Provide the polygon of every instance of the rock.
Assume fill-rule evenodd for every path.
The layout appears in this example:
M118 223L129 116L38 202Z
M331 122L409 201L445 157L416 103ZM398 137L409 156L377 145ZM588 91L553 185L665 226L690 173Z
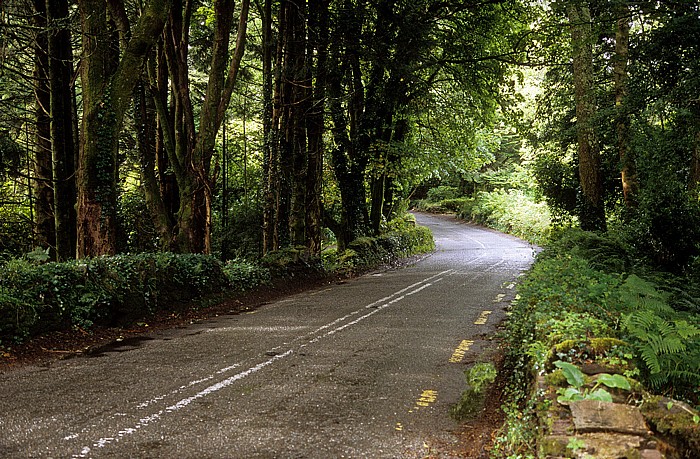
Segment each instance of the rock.
M640 459L641 455L639 449L644 442L644 438L636 435L628 435L616 433L597 432L578 435L577 438L582 440L585 446L577 457L586 457L587 454L598 459L618 459L622 458L629 459Z
M595 432L610 432L647 437L649 431L643 417L638 408L628 405L592 400L580 400L582 401L571 402L570 407L576 431L580 433Z

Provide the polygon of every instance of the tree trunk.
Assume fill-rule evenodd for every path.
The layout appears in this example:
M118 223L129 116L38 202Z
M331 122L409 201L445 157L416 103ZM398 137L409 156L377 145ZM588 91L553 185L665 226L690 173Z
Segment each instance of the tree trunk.
M116 223L116 209L117 199L116 184L118 141L125 111L132 98L132 92L142 73L143 64L152 46L161 34L171 6L169 0L151 0L141 14L116 67L109 65L114 52L109 46L110 41L105 35L109 30L106 6L104 0L79 0L81 30L84 38L81 71L83 94L83 118L78 175L78 258L117 253Z
M62 261L75 258L77 237L76 220L76 184L75 180L76 164L76 153L73 129L74 110L71 86L73 69L70 31L62 26L69 16L68 0L46 0L50 32L48 41L51 119L51 143L52 147L55 214L56 246L57 260Z
M365 109L365 90L362 76L359 53L360 43L361 11L348 1L344 7L343 16L339 20L338 30L330 41L329 54L332 58L332 64L328 66L327 83L329 111L332 123L331 131L336 145L331 152L331 165L337 181L341 198L340 221L328 225L339 230L335 233L338 243L338 250L343 250L353 239L369 234L369 216L367 210L365 183L364 178L369 158L367 150L362 147L360 140L361 127Z
M266 254L276 249L275 234L275 201L277 177L275 137L273 133L273 71L272 63L274 44L272 37L272 10L271 6L272 0L265 0L263 15L263 93L264 103L263 114L263 214L262 255Z
M694 132L692 157L691 158L689 185L690 190L696 193L700 190L700 99L695 99L691 104L692 124Z
M613 72L614 76L615 101L617 146L621 169L621 179L624 203L629 208L636 207L637 202L638 186L636 174L636 163L633 151L630 150L629 133L629 125L630 121L627 107L628 77L627 67L628 63L629 34L630 30L628 6L621 2L617 8L617 23L615 39L615 51Z
M244 51L249 4L249 0L242 0L235 49L232 56L229 52L230 35L233 27L234 0L218 0L213 4L216 18L212 54L206 91L197 120L195 116L190 88L188 51L190 46L189 39L193 3L177 4L173 11L165 35L165 52L171 84L171 108L167 106L168 101L164 94L157 94L156 106L169 162L177 182L179 207L176 213L176 223L173 233L173 247L176 251L194 253L211 253L213 181L211 174L211 165L217 137L237 79Z
M283 8L287 8L286 16L287 20L286 60L283 81L287 88L284 93L288 95L288 101L284 109L288 112L287 124L284 128L290 155L288 165L292 168L287 172L283 174L290 179L290 190L289 223L290 243L294 246L304 246L306 242L305 226L306 212L306 189L308 158L306 128L306 118L311 106L310 101L311 76L309 67L312 62L307 62L306 45L306 22L308 14L305 1L298 2L284 1Z
M596 134L592 121L595 110L595 103L593 83L593 70L591 18L588 8L571 5L567 8L570 23L573 54L573 73L576 108L576 127L578 143L579 177L583 195L579 217L582 229L594 231L599 230L604 231L606 227L602 180L600 153Z
M37 31L34 50L35 112L34 177L33 187L34 247L50 248L50 257L55 258L56 235L54 215L53 170L51 146L50 115L50 89L48 75L49 66L46 5L45 0L35 0L33 24Z
M170 249L171 234L173 225L173 221L166 207L161 191L161 187L156 173L157 167L157 156L158 141L160 137L153 101L154 99L147 91L143 83L139 83L134 93L134 118L136 129L137 146L139 154L140 174L146 204L151 214L153 223L158 234L162 248L166 250Z
M329 0L309 0L309 28L310 40L316 48L315 74L311 107L307 120L308 152L308 164L306 190L306 218L307 246L311 256L320 256L322 247L322 232L323 228L322 203L323 158L324 146L323 140L324 130L326 88L327 81L328 27ZM307 61L312 62L314 53L311 47L308 51Z

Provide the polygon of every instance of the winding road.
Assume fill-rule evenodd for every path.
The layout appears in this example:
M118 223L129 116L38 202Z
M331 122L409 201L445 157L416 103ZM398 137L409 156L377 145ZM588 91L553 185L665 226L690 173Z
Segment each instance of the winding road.
M60 361L41 367L28 367L0 374L0 457L7 458L384 458L422 458L435 446L456 445L458 424L447 414L465 388L464 369L494 352L495 343L489 339L505 316L517 276L533 261L533 248L523 241L446 217L418 214L418 222L433 229L437 251L406 268L375 272L356 279L285 298L246 314L219 317L214 320L125 341L103 353Z

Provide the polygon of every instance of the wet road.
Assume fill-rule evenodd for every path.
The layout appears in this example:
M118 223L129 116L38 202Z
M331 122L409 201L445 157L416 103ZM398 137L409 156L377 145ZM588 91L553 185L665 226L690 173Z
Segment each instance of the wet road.
M452 433L459 425L447 415L465 387L463 371L473 362L487 357L496 345L488 339L505 315L504 308L513 295L513 281L532 263L532 248L522 241L450 219L419 214L418 221L432 228L439 249L414 265L398 270L374 273L347 282L293 296L265 306L250 314L235 315L130 341L99 355L56 362L47 367L30 367L0 375L0 457L197 458L420 458L439 445L445 451L458 440Z

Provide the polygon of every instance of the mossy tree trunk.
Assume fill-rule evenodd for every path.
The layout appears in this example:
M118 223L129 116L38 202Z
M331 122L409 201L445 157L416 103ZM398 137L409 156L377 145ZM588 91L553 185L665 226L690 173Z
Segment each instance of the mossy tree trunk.
M50 134L52 153L53 171L54 214L56 237L56 255L59 262L75 258L77 237L76 190L75 174L76 170L76 145L73 133L73 121L75 114L72 89L73 60L70 30L65 25L69 17L69 5L67 0L46 0L47 14L49 30L48 43L49 60L48 64L51 122Z
M193 5L189 2L181 4L178 0L166 28L164 49L167 61L170 83L170 101L165 93L156 94L155 102L170 166L174 172L178 193L178 207L172 232L171 249L179 252L198 253L210 253L211 246L213 181L211 169L217 134L221 126L237 80L245 47L247 21L250 2L246 0L241 1L235 48L233 54L229 52L235 5L234 0L218 0L214 2L215 22L212 54L206 91L199 116L195 118L190 84L188 55L190 46L190 35L189 31Z
M117 194L116 187L118 140L125 112L132 99L132 92L140 76L146 57L161 34L171 7L170 0L151 0L145 7L132 31L128 34L122 33L123 49L119 50L110 48L110 19L122 15L108 14L105 0L79 0L79 5L83 42L81 76L83 94L83 115L79 154L77 218L78 223L77 256L82 257L112 254L117 252L116 221ZM124 5L120 2L112 2L111 8L124 12ZM118 62L113 58L118 52L119 58Z
M578 6L573 4L568 6L567 11L570 25L573 56L573 74L576 109L576 128L578 144L579 178L582 191L582 199L579 218L582 229L594 231L606 229L606 224L604 204L600 153L597 136L593 124L593 116L595 112L595 97L594 95L591 16L588 6Z
M624 203L629 209L637 206L638 185L636 169L636 161L634 153L630 148L630 119L627 99L628 95L628 84L629 76L627 71L629 51L629 38L630 28L629 7L621 1L616 7L616 13L617 17L615 39L615 53L613 63L613 67L615 98L615 109L616 113L615 122L617 138L617 145L621 168L621 179Z
M274 70L275 81L271 121L266 129L265 184L264 253L286 245L303 246L310 256L320 256L322 226L321 189L323 166L323 143L326 85L327 48L328 44L328 10L330 2L326 0L311 0L301 2L281 1L278 19L278 37ZM270 76L274 69L269 66L266 74ZM271 53L265 58L271 63Z

